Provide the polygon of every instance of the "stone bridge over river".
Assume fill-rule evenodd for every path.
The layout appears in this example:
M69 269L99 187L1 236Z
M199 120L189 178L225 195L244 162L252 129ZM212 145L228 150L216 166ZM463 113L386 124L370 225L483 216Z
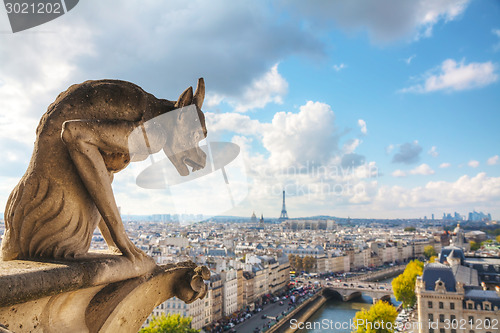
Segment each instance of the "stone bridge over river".
M332 297L339 294L345 302L355 298L365 295L370 297L373 299L373 303L381 299L389 300L392 294L392 287L390 283L359 282L335 282L321 281L324 287L323 290L323 296L327 297Z

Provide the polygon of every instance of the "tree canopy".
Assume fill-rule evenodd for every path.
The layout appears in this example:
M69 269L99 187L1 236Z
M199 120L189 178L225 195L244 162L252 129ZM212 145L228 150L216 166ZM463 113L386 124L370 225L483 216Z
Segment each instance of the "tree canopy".
M473 251L479 250L481 246L480 244L474 241L470 241L470 250Z
M162 315L157 317L155 315L152 320L147 327L140 330L139 333L197 333L201 331L191 328L191 324L192 318L188 317L184 317L179 314L168 314L166 317L163 313Z
M397 300L402 302L404 307L410 307L414 305L416 301L415 289L415 285L417 276L422 275L423 271L423 262L416 260L409 263L406 267L404 272L397 277L392 281L392 285L394 294Z
M310 256L306 256L303 258L290 254L289 256L289 260L291 268L296 271L304 271L308 272L312 271L317 261L314 257Z
M437 253L433 246L431 245L426 245L424 249L424 255L428 260L432 257L437 255Z
M369 310L363 309L357 312L354 318L354 322L357 328L352 333L390 333L394 332L394 323L397 316L397 311L395 307L383 301L379 300L376 304L372 305Z

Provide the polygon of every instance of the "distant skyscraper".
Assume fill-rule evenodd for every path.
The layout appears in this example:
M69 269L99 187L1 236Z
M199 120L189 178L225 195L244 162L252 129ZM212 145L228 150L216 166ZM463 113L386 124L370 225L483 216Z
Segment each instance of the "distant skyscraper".
M283 201L281 213L279 220L287 220L288 218L288 214L286 210L285 199L285 192L283 189Z

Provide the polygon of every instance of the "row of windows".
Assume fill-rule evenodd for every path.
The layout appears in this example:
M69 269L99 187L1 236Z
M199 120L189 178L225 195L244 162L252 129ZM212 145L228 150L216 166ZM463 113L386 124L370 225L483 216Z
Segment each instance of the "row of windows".
M439 302L438 305L439 309L444 309L444 304L443 302ZM431 309L433 308L433 303L432 301L428 301L428 308ZM455 304L456 303L452 302L450 304L450 309L453 310L455 309Z
M485 310L493 310L490 303L485 301L482 305L483 305L482 309ZM472 301L468 301L466 302L467 306L467 309L474 309L474 302ZM478 310L482 308L481 307L480 305L476 305L478 306L476 307ZM497 310L496 307L495 310Z

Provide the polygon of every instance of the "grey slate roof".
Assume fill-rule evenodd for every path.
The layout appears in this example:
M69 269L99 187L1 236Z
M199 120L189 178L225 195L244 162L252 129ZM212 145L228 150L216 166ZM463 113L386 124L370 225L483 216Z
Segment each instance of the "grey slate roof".
M477 270L464 266L457 265L452 267L452 271L456 281L463 283L464 285L471 286L479 286L480 284Z
M445 263L448 256L453 252L453 256L457 258L460 258L460 265L464 265L465 260L465 256L463 250L461 248L453 246L442 247L439 257L439 261L441 264Z
M425 290L435 290L435 282L439 279L444 282L446 290L449 292L456 292L456 281L452 269L448 266L438 263L432 263L425 265L422 278L425 284Z
M475 289L465 288L465 301L472 300L475 304L475 308L478 304L482 307L484 301L489 301L492 305L492 311L496 307L500 310L500 296L493 290L489 290Z

